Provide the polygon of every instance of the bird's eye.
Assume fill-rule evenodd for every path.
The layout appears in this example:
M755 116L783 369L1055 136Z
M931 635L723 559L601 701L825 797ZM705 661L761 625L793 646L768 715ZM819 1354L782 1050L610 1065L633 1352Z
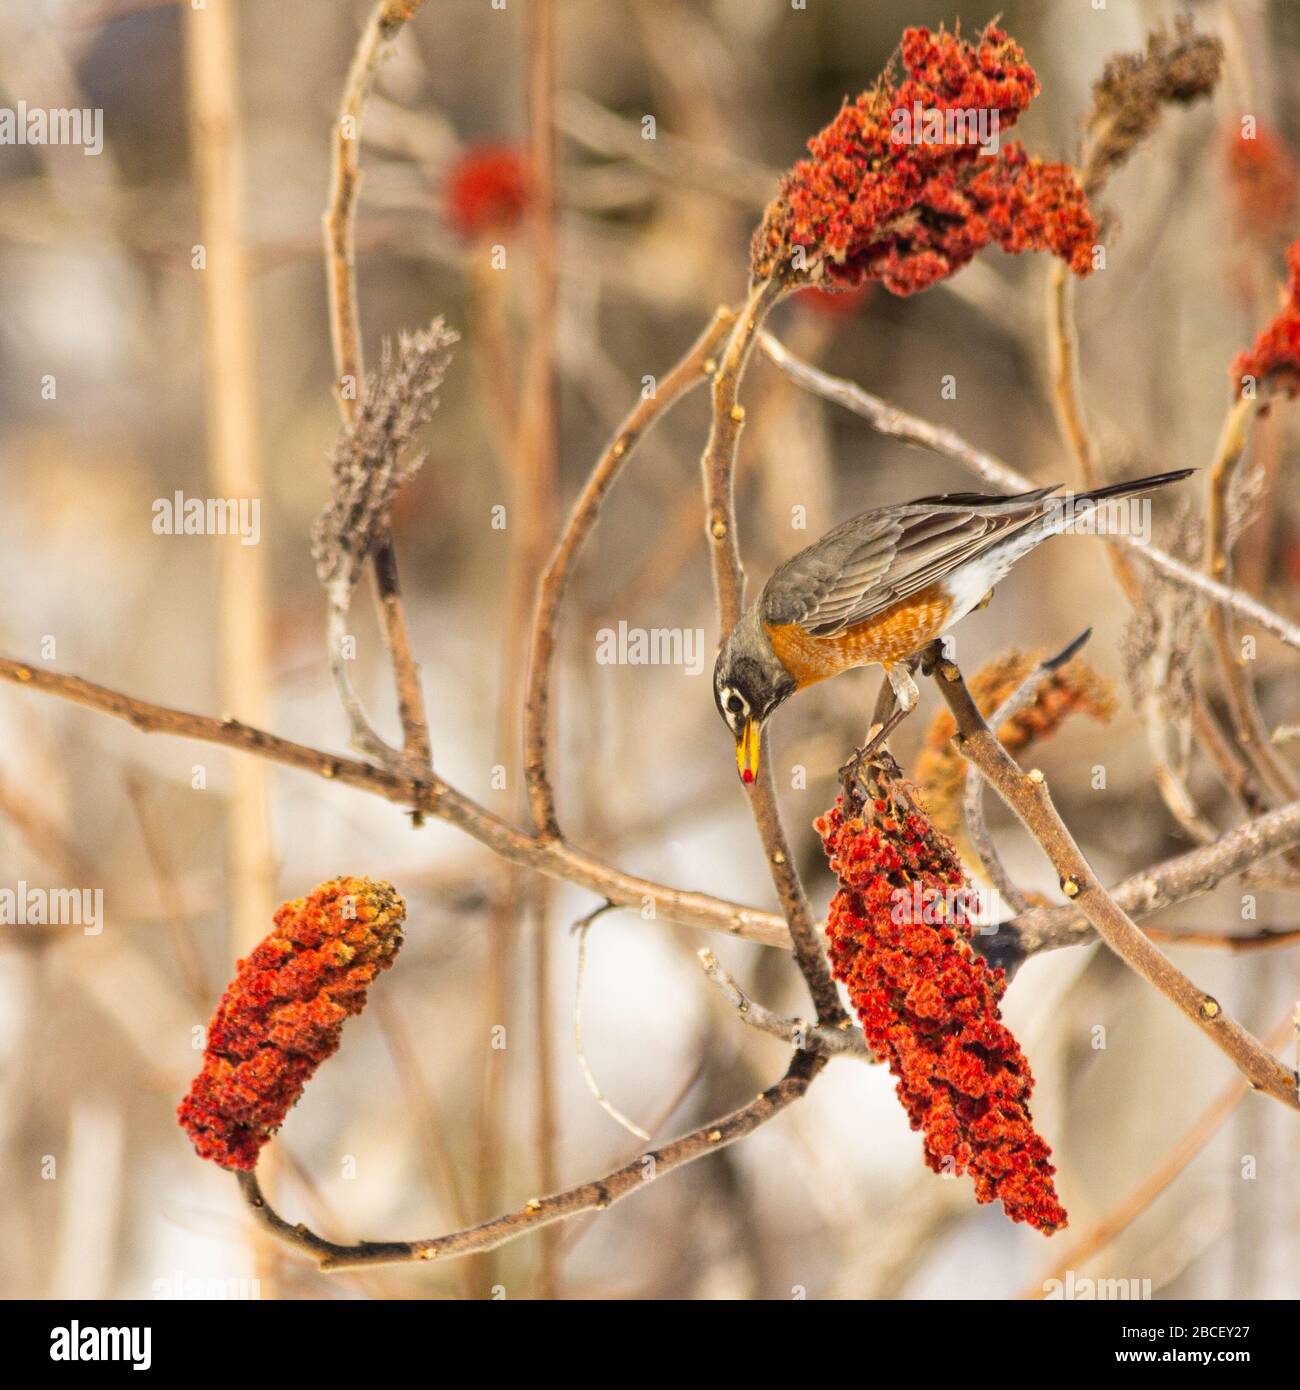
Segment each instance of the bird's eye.
M730 712L739 714L744 710L744 701L738 696L733 694L726 700L726 707Z

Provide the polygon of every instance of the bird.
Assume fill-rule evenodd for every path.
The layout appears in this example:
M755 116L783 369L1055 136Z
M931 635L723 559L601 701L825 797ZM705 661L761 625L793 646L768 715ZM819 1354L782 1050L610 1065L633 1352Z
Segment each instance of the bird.
M743 782L752 784L758 773L761 732L773 711L800 690L853 668L879 663L889 679L902 714L912 710L920 696L911 674L913 657L992 597L992 590L1018 560L1043 541L1089 517L1096 524L1096 505L1150 491L1184 479L1196 470L1188 468L1061 496L1061 483L1014 495L966 492L935 495L866 511L840 524L776 569L721 645L714 668L714 695L719 712L735 739L737 767Z

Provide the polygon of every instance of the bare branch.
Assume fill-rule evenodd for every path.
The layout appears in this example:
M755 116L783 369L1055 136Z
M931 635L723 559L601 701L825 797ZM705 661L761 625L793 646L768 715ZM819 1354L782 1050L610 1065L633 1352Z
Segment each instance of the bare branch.
M309 747L233 720L194 714L131 697L92 682L0 657L0 678L124 719L142 732L159 732L236 749L345 785L349 785L410 809L417 817L432 816L452 824L510 862L580 886L655 919L687 926L704 927L771 946L789 948L790 940L781 916L697 892L674 889L621 871L565 841L544 840L519 830L455 790L436 774L414 779L365 762Z
M940 643L927 648L927 666L957 723L961 750L984 774L1036 840L1059 874L1063 892L1074 901L1109 947L1134 970L1166 996L1218 1046L1259 1089L1291 1108L1300 1109L1296 1075L1276 1060L1261 1043L1231 1018L1217 1001L1196 987L1142 932L1105 891L1054 808L1042 774L1026 775L998 742L970 696L957 665L944 657Z
M1142 917L1212 890L1217 884L1265 858L1300 843L1300 801L1294 802L1227 832L1212 843L1127 878L1109 891L1116 904L1125 912ZM1010 925L1025 956L1091 939L1093 932L1088 920L1072 906L1034 907L1016 917ZM1200 937L1178 932L1178 939L1195 945ZM1249 935L1233 939L1251 940Z
M743 1108L637 1157L604 1177L552 1195L531 1200L519 1209L470 1228L434 1238L340 1245L319 1236L304 1225L289 1223L266 1202L253 1172L236 1174L241 1191L258 1223L280 1239L315 1256L324 1272L389 1264L446 1259L497 1248L535 1230L589 1211L604 1210L673 1170L739 1141L803 1096L828 1059L809 1052L795 1052L784 1076Z
M777 914L694 891L677 889L625 873L564 840L548 840L525 833L475 803L439 777L416 779L288 740L234 720L194 714L132 697L92 682L0 656L0 679L111 715L144 732L187 738L240 751L378 796L422 816L433 816L458 828L507 861L577 885L619 905L653 913L655 920L712 931L788 950L792 944L783 918ZM1125 909L1140 918L1197 895L1262 858L1300 842L1300 802L1245 823L1210 845L1133 876L1114 891ZM998 935L1011 934L1016 958L1087 940L1092 930L1073 908L1033 908L1017 917ZM986 955L998 937L985 937L975 943ZM1193 934L1179 934L1189 945L1197 942Z

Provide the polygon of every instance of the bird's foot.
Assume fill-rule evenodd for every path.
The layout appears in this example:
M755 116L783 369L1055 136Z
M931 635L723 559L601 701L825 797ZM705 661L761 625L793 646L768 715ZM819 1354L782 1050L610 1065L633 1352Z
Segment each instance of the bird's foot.
M900 769L885 745L887 738L907 714L907 710L898 707L884 723L873 725L863 746L855 749L852 757L838 769L839 780L847 793L855 783L864 780L864 774L870 769L880 770L892 775L901 775Z

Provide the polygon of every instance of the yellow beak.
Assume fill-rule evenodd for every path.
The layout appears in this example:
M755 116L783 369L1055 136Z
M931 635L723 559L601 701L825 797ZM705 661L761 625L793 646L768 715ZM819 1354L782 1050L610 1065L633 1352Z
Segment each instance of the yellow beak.
M739 773L743 782L750 785L756 780L759 763L761 725L755 719L747 719L736 744L737 764Z

